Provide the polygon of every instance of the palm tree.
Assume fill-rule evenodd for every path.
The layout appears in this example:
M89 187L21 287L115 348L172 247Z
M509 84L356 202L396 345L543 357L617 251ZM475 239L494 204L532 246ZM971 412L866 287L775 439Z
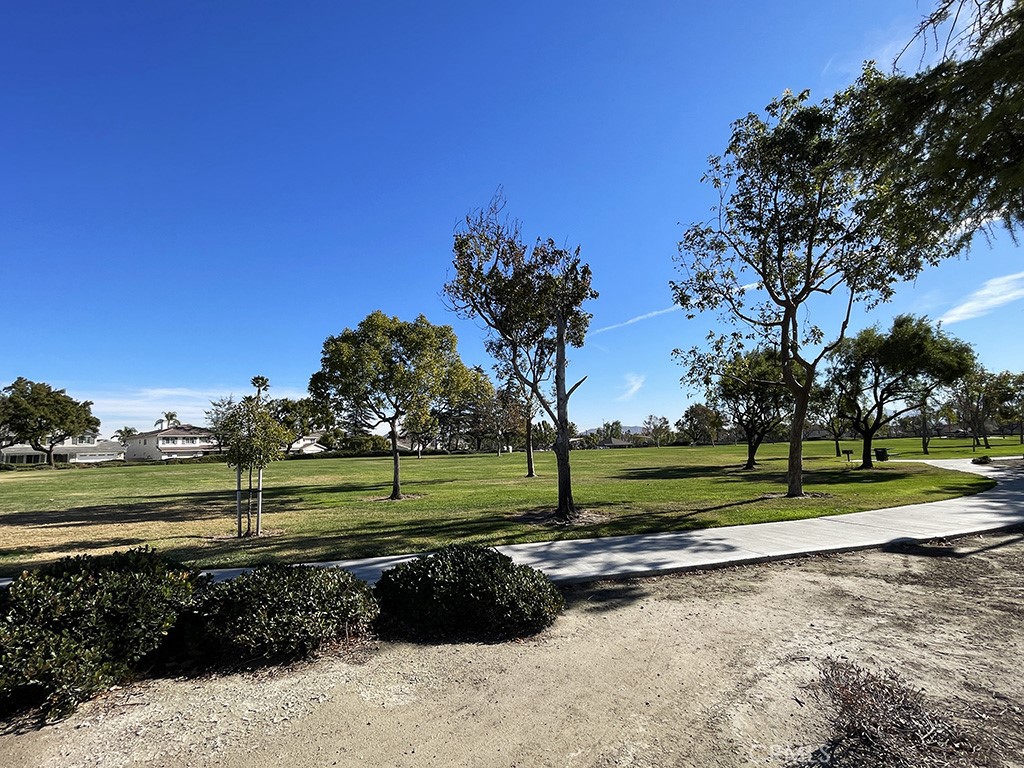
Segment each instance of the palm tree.
M154 427L163 428L165 424L167 428L170 428L180 426L181 423L177 417L176 412L170 411L163 413L162 418L158 419L154 424Z
M263 393L269 389L269 379L266 377L261 375L257 375L251 378L251 384L256 390L256 400L259 402Z
M128 440L139 433L139 432L135 427L125 426L113 432L113 437L126 449Z

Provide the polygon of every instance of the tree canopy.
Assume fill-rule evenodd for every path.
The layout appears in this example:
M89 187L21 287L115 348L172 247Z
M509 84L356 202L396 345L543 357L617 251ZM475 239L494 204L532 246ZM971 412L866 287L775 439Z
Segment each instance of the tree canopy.
M91 413L92 401L78 401L69 396L63 389L56 390L44 382L34 382L23 377L19 378L3 390L4 396L0 404L0 438L9 444L24 443L45 454L49 464L54 465L54 447L70 438L97 431L101 421Z
M385 424L389 427L393 460L392 500L402 499L398 440L403 420L412 413L427 412L443 392L443 387L453 366L460 365L455 334L451 327L433 325L422 315L410 323L375 310L355 328L327 338L323 345L320 370L310 378L310 394L319 405L337 415L341 421L354 420L370 430Z
M688 360L692 375L706 381L748 343L779 349L782 377L794 400L787 476L788 496L802 496L802 437L808 405L818 365L845 337L855 302L871 307L892 297L896 282L916 275L924 265L950 254L953 245L932 229L929 211L904 202L901 209L907 219L896 229L891 217L877 215L875 177L859 164L847 137L858 84L817 104L809 104L807 95L787 92L767 105L765 118L752 113L736 122L724 157L711 157L705 179L720 197L710 221L694 224L685 231L677 260L683 278L671 284L677 302L691 318L704 311L717 312L734 329L710 335L710 350L675 351Z
M915 206L927 206L947 235L966 247L975 232L994 220L1002 220L1012 232L1024 222L1024 77L1024 8L1018 0L940 0L918 29L915 41L924 46L923 62L928 53L938 57L937 63L907 74L897 70L887 76L870 67L858 94L851 124L851 145L860 150L860 162L877 169L880 179L893 194L879 196L878 213L890 213L898 224L904 219L905 191L912 191ZM906 64L912 57L910 44L897 63Z
M713 399L725 408L733 425L743 432L748 448L745 469L754 469L756 465L756 454L765 437L779 427L788 415L792 404L792 396L782 379L782 371L778 352L769 348L759 348L743 354L738 354L727 364L712 391Z
M567 346L581 347L592 315L582 309L584 303L598 296L591 286L591 269L581 260L580 249L559 248L552 239L540 240L528 250L521 240L519 223L503 217L504 199L498 193L487 209L470 213L454 239L454 276L443 288L452 309L460 315L480 320L490 331L486 346L501 368L508 370L528 391L553 421L557 436L554 445L558 471L558 505L555 517L568 520L577 514L570 485L568 401L586 377L569 386L566 381ZM554 378L553 397L546 385Z
M841 394L840 402L843 416L848 418L853 428L863 439L862 468L872 468L871 441L880 429L918 408L937 387L952 384L969 373L974 366L974 352L968 344L946 334L924 318L916 318L910 315L898 315L887 333L880 331L877 326L867 328L842 343L833 354L833 370L830 382Z

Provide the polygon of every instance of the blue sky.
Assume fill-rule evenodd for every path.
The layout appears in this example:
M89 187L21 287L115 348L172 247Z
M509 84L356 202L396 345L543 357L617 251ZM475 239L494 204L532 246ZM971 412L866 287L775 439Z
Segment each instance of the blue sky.
M571 354L571 377L590 377L573 398L570 417L584 429L614 419L637 425L651 412L675 420L696 394L681 387L671 349L700 343L713 319L689 321L672 308L673 257L685 224L704 218L713 198L699 182L708 156L723 151L731 122L789 87L823 97L850 82L868 57L888 65L930 4L913 0L790 0L786 2L292 2L54 2L8 3L0 13L0 292L7 322L0 336L0 387L21 376L50 383L94 404L106 434L125 424L148 429L165 409L198 424L211 397L247 391L252 374L267 375L277 396L302 394L326 339L377 309L411 320L418 314L455 327L464 361L487 366L480 328L447 312L438 294L450 271L452 231L470 209L485 205L500 184L528 239L541 236L581 247L599 294L586 347ZM888 306L856 319L857 328L909 311L945 319L947 330L973 343L990 369L1020 369L1024 268L1017 250L1005 235L922 275Z

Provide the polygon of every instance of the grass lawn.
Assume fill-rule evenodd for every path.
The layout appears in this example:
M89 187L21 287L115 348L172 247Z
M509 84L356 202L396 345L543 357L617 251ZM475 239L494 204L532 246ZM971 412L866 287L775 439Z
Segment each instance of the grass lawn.
M126 466L77 470L0 472L0 576L68 554L101 552L145 544L194 565L204 567L249 565L267 560L312 561L423 551L454 541L496 544L691 529L810 517L943 499L991 488L989 479L913 464L885 463L863 472L835 456L831 442L808 442L805 447L805 489L814 495L801 499L783 499L786 445L763 445L759 470L742 471L746 446L684 447L583 451L571 454L576 504L591 512L588 523L567 528L532 522L529 515L549 509L556 500L555 456L547 452L537 453L538 478L526 480L524 454L403 458L403 491L412 497L397 503L383 500L390 491L390 458L368 458L276 462L265 472L265 537L248 540L234 539L234 473L223 465ZM973 456L967 440L933 440L932 458ZM920 458L920 442L908 439L876 441L905 458ZM995 439L990 455L1022 455L1016 439ZM850 440L842 445L859 455L860 445Z

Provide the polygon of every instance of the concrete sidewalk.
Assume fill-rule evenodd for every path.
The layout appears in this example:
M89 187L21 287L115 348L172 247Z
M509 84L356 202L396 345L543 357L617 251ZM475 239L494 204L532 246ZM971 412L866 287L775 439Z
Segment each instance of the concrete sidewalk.
M973 496L835 516L692 531L556 541L501 546L496 548L518 562L538 568L556 582L569 583L611 578L657 575L695 569L774 560L808 554L854 550L882 546L895 542L913 542L997 530L1024 524L1024 470L997 464L975 465L968 459L920 461L938 467L994 477L999 483L993 489ZM315 564L327 567L342 567L371 583L378 579L382 571L417 556L412 554L355 560L343 560ZM210 570L217 581L234 577L247 569Z

